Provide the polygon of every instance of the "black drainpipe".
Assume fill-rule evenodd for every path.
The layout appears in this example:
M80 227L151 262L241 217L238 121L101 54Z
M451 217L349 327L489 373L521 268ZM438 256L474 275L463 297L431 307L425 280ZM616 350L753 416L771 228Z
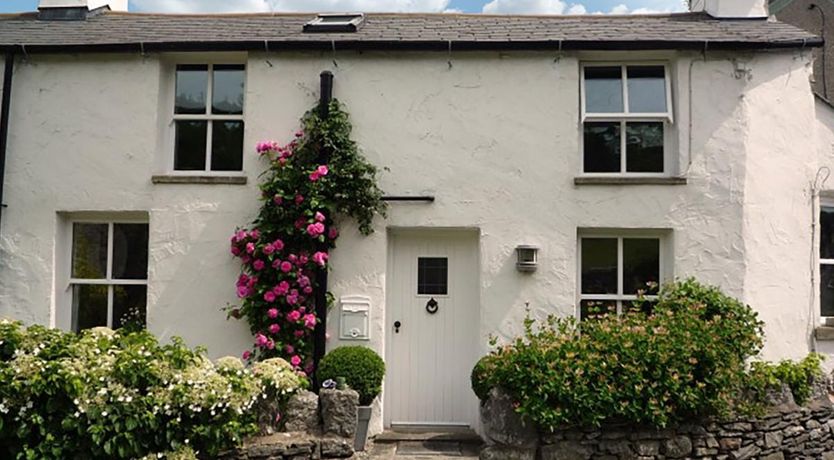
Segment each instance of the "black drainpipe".
M15 54L11 50L5 54L5 66L2 93L2 101L0 107L0 223L2 223L2 211L5 206L3 203L3 193L5 174L6 154L7 148L10 107Z
M318 268L315 275L317 289L314 294L316 314L318 321L314 331L314 345L313 362L316 373L312 378L314 388L317 393L321 385L316 375L319 363L324 355L326 348L326 335L327 327L326 323L328 308L327 302L328 282L328 273L326 268ZM332 99L333 75L330 71L323 71L320 75L320 84L321 88L319 108L320 118L326 118L329 114L329 106ZM318 158L318 164L326 164L329 160L331 152L322 146ZM319 243L317 250L324 251L328 250L327 243Z

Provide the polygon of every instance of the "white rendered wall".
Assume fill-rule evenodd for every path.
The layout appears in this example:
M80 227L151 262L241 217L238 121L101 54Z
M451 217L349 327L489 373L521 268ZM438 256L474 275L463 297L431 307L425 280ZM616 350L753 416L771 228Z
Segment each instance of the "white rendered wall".
M227 322L220 308L235 300L234 282L239 267L228 253L228 238L235 227L251 221L258 209L257 177L262 167L253 146L262 139L289 140L300 116L317 102L320 71L329 69L335 73L335 94L347 107L355 126L354 136L369 160L381 167L381 186L388 195L436 195L434 204L391 204L388 220L377 219L375 235L362 238L351 225L345 225L332 260L331 290L337 295L366 294L373 302L370 345L382 354L390 321L385 319L386 227L477 227L481 235L481 348L487 352L486 335L517 335L527 302L535 315L575 315L577 264L576 246L578 229L654 229L667 236L675 260L669 275L698 277L751 304L769 324L764 358L796 357L807 353L813 290L810 285L812 208L811 186L819 161L807 141L817 135L807 55L792 51L738 56L710 53L707 59L665 53L560 55L550 53L454 53L450 69L447 53L338 53L335 67L332 54L252 53L247 60L245 167L248 185L152 185L150 176L163 172L171 157L162 132L170 128L166 95L158 96L172 76L157 56L120 55L32 56L16 69L3 218L0 230L0 315L52 325L68 305L59 271L69 263L56 241L66 234L58 213L146 211L150 219L149 329L163 338L181 334L191 345L207 345L212 355L238 354L251 342L245 323ZM623 58L672 59L675 110L674 161L688 185L574 186L579 169L579 60ZM521 243L540 246L540 269L530 276L516 272L514 248ZM330 318L331 347L338 345L337 307Z

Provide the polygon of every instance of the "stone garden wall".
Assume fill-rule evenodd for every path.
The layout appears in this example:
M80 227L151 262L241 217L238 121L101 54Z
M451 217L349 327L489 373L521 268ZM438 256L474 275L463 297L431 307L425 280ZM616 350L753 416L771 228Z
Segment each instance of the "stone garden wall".
M541 435L534 427L524 423L512 409L512 401L499 391L493 389L488 400L483 403L481 415L486 446L481 453L480 460L645 460L686 459L751 460L815 459L834 460L834 409L826 391L817 394L811 403L802 408L795 404L789 390L783 389L778 402L764 416L755 418L737 418L725 421L704 421L662 430L613 425L595 429L566 429Z
M327 390L323 389L318 396L311 392L304 391L293 396L277 425L282 427L281 432L273 433L275 421L261 423L265 436L249 439L241 448L221 456L221 460L302 460L348 458L354 456L354 439L357 428L357 411L359 396L355 390Z

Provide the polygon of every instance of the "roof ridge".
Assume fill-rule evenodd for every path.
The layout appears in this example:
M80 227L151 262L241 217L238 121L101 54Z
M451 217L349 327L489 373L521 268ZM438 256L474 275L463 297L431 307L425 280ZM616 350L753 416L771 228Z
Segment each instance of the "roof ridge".
M605 14L597 13L575 14L508 14L453 12L376 12L361 12L367 17L379 16L412 17L453 17L490 18L530 18L535 19L554 18L572 18L593 19L616 18L634 18L649 17L653 18L666 17L702 17L715 19L704 13L698 12L671 12L636 14ZM312 16L332 12L324 11L296 12L243 12L221 13L182 13L105 11L101 16L120 16L187 17L200 17L207 18L230 17L287 17Z

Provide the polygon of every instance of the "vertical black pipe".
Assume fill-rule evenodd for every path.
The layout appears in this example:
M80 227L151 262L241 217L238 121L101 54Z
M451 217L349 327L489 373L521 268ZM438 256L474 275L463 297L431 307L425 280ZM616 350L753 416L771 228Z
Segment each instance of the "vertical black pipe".
M318 320L314 333L314 344L313 363L316 370L326 350L327 312L328 273L326 268L319 268L315 275L316 282L315 301L316 316ZM319 105L319 113L322 120L329 116L329 108L332 97L333 74L328 71L323 71L320 76L321 91ZM330 151L322 146L319 151L318 164L325 164L329 161ZM321 385L315 373L312 380L316 392ZM319 243L318 251L327 251L327 243Z
M10 51L5 54L5 64L2 94L2 102L0 102L0 223L2 223L3 199L3 193L5 174L6 155L7 147L12 85L12 78L13 74L15 57L14 52Z

